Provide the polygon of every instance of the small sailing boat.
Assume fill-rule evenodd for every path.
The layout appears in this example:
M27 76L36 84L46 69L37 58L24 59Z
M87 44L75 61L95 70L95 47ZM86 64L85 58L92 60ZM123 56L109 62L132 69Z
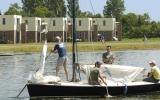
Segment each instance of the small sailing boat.
M113 95L111 96L120 95L134 94L141 93L157 91L160 91L160 85L159 83L155 83L139 81L134 81L134 80L138 75L144 71L144 69L142 68L130 66L114 65L103 65L102 69L106 76L107 74L107 86L103 85L91 85L86 81L82 81L76 82L76 69L77 65L75 61L75 45L76 41L75 26L75 17L73 17L73 26L72 24L73 32L73 51L72 49L73 62L72 67L73 65L73 71L72 82L64 81L60 81L60 78L55 76L44 76L43 74L45 63L47 52L47 38L45 38L45 41L42 52L42 56L41 67L35 72L37 73L32 73L28 82L27 85L28 92L30 97L103 97L107 95ZM95 66L93 65L83 65L79 67L84 70L86 74L88 77L87 72L89 75L89 68ZM116 73L118 78L116 78L114 76ZM118 77L118 74L122 76ZM74 0L73 0L73 4L75 3L74 2ZM48 32L44 32L46 33L45 36ZM74 7L74 5L73 5L73 9Z

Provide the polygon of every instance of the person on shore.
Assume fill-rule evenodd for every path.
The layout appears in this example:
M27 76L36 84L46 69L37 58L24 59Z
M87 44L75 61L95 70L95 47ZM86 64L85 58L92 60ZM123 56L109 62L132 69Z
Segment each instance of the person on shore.
M152 61L149 61L149 64L151 68L151 70L148 74L147 76L149 76L147 78L143 79L143 81L152 82L156 82L154 83L159 82L160 78L160 69L156 66L156 62L154 60L150 60Z
M95 67L91 68L89 77L88 82L90 85L101 85L101 80L107 87L107 84L104 79L100 73L99 68L100 68L102 63L98 61L95 63ZM100 79L100 80L99 81L99 79Z
M102 61L106 64L113 64L114 63L114 59L115 59L112 52L111 51L111 46L107 46L106 49L107 51L104 53L103 53L102 57Z
M67 81L68 80L68 76L67 65L67 60L66 49L64 43L61 42L61 38L58 36L56 36L56 41L57 43L51 51L55 53L58 53L58 57L59 56L57 60L56 67L56 76L59 76L60 65L61 67L63 65L66 77Z

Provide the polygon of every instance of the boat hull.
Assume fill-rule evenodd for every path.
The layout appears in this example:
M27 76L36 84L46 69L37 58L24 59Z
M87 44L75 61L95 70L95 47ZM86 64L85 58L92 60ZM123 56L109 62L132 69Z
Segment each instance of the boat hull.
M38 84L27 84L27 86L30 97L44 97L48 96L57 97L103 97L107 95L107 89L108 89L110 95L115 96L121 95L136 94L144 93L149 92L160 91L160 84L158 83L154 83L150 84L138 85L120 86L109 86L106 88L105 86L93 86L89 85L79 86L75 85L77 86L71 85L72 86L58 85Z

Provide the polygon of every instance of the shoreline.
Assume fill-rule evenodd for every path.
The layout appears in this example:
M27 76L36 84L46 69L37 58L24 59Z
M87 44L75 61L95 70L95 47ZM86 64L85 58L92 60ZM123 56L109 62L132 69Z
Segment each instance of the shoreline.
M107 45L111 45L112 47L112 51L120 51L124 50L122 51L129 50L153 50L151 49L159 50L160 48L160 43L159 41L149 42L150 41L144 42L137 42L139 41L131 42L117 41L113 41L111 42L104 42L106 43L98 42L78 42L77 47L78 47L78 51L105 51L105 49ZM19 53L23 52L26 53L37 52L41 52L43 45L43 43L29 43L27 44L0 44L0 53L2 52L7 53L11 53L11 52L15 53ZM72 43L67 43L66 46L68 52L71 52L72 50ZM48 43L48 53L51 49L55 44L56 43Z

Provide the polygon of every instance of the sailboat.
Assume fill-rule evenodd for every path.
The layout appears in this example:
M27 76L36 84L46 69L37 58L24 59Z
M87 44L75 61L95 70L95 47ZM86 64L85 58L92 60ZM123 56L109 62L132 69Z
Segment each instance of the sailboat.
M105 84L99 85L91 85L86 81L77 81L76 76L76 69L77 65L75 61L75 53L76 45L75 47L76 40L75 27L75 23L74 10L73 8L73 18L72 17L73 23L72 27L73 29L73 38L73 44L72 55L73 65L72 63L73 69L72 80L71 82L65 81L60 81L60 78L55 76L45 76L43 75L46 57L47 55L47 38L45 38L45 41L42 52L41 66L40 67L35 73L30 74L30 77L26 86L27 86L28 92L30 97L103 97L107 95L117 96L118 95L124 95L142 93L148 92L159 91L160 89L160 85L159 83L155 83L139 81L134 81L134 80L138 75L144 71L144 69L139 67L128 66L116 65L111 65L103 64L102 71L103 72L107 75L107 86L103 85ZM80 65L80 68L84 71L85 71L87 78L89 73L89 67L94 67L93 63L92 65L88 64L89 65ZM118 74L123 75L120 77L118 77ZM46 36L47 32L45 32ZM73 0L73 5L74 1L75 0ZM73 7L74 8L74 4L73 6Z

